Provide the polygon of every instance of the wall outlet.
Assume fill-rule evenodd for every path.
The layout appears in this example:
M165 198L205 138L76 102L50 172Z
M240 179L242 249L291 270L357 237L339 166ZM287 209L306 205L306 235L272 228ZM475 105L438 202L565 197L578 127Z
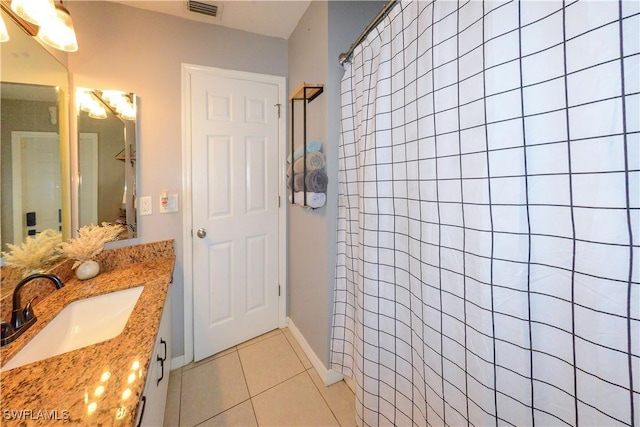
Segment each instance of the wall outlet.
M139 206L140 212L139 212L141 216L146 215L151 215L153 211L152 206L152 197L150 196L146 196L144 197L140 197L139 200Z

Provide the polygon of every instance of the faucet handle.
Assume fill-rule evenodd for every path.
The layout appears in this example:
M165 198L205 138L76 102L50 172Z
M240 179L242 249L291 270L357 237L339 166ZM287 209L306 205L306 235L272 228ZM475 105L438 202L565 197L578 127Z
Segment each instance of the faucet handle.
M12 335L15 331L13 327L9 322L4 322L4 321L0 323L0 338L4 339Z
M39 297L35 296L26 304L26 305L23 311L24 322L25 321L26 322L34 318L35 316L32 305L34 300Z

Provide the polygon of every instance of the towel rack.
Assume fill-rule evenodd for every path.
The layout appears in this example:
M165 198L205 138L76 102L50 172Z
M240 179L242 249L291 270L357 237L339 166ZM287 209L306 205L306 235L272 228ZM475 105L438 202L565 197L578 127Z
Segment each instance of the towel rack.
M290 94L291 108L291 166L292 170L291 175L292 182L295 181L293 167L294 161L293 156L295 149L295 128L294 111L295 101L303 101L303 182L305 181L307 172L306 160L307 154L306 146L307 144L307 104L316 99L319 95L323 93L324 87L322 84L310 84L303 82ZM291 203L295 205L295 193L294 184L292 183L291 188ZM307 208L307 189L304 185L303 206Z

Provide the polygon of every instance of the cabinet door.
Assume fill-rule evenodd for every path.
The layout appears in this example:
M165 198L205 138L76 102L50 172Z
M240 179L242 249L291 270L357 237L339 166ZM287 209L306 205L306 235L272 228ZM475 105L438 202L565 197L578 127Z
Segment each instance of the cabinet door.
M142 399L139 405L137 426L162 426L168 387L171 359L171 300L169 291L166 299L153 353L151 357L150 368L146 381Z

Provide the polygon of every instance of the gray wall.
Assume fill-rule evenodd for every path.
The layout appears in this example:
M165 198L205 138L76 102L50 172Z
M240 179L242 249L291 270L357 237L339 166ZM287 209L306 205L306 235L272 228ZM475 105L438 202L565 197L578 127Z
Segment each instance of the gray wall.
M327 365L329 312L327 304L330 297L327 274L328 248L327 233L327 218L331 213L332 195L336 180L327 161L327 171L329 178L329 186L327 190L327 206L314 210L306 210L300 207L289 205L288 243L289 317L300 331L321 361ZM325 84L326 90L334 90L327 85L328 5L326 1L313 1L289 39L289 86L292 90L303 82ZM327 141L327 91L307 105L307 135L309 140L319 140L322 144L326 156L333 152L334 141ZM295 115L295 128L302 129L302 112L301 103L297 101ZM302 139L298 138L295 147L302 145Z
M172 288L173 302L173 351L176 356L184 354L183 247L182 231L183 211L171 214L158 214L159 195L163 189L178 193L182 201L182 147L181 63L186 63L282 76L287 76L287 42L281 39L256 35L246 32L196 22L105 1L73 1L65 3L73 18L79 45L79 51L69 55L68 63L74 86L122 90L136 93L139 97L139 147L137 164L139 176L138 196L152 196L154 214L139 218L139 238L122 244L135 244L175 238L177 258Z
M332 1L314 0L289 39L289 85L292 89L302 82L325 84L325 92L308 106L308 139L317 139L322 142L326 157L329 182L327 193L327 205L323 208L311 211L289 205L289 316L322 362L328 367L335 269L337 213L338 146L340 131L340 82L344 72L337 59L339 54L347 50L375 15L382 9L386 1ZM301 114L296 114L296 127L302 126Z

